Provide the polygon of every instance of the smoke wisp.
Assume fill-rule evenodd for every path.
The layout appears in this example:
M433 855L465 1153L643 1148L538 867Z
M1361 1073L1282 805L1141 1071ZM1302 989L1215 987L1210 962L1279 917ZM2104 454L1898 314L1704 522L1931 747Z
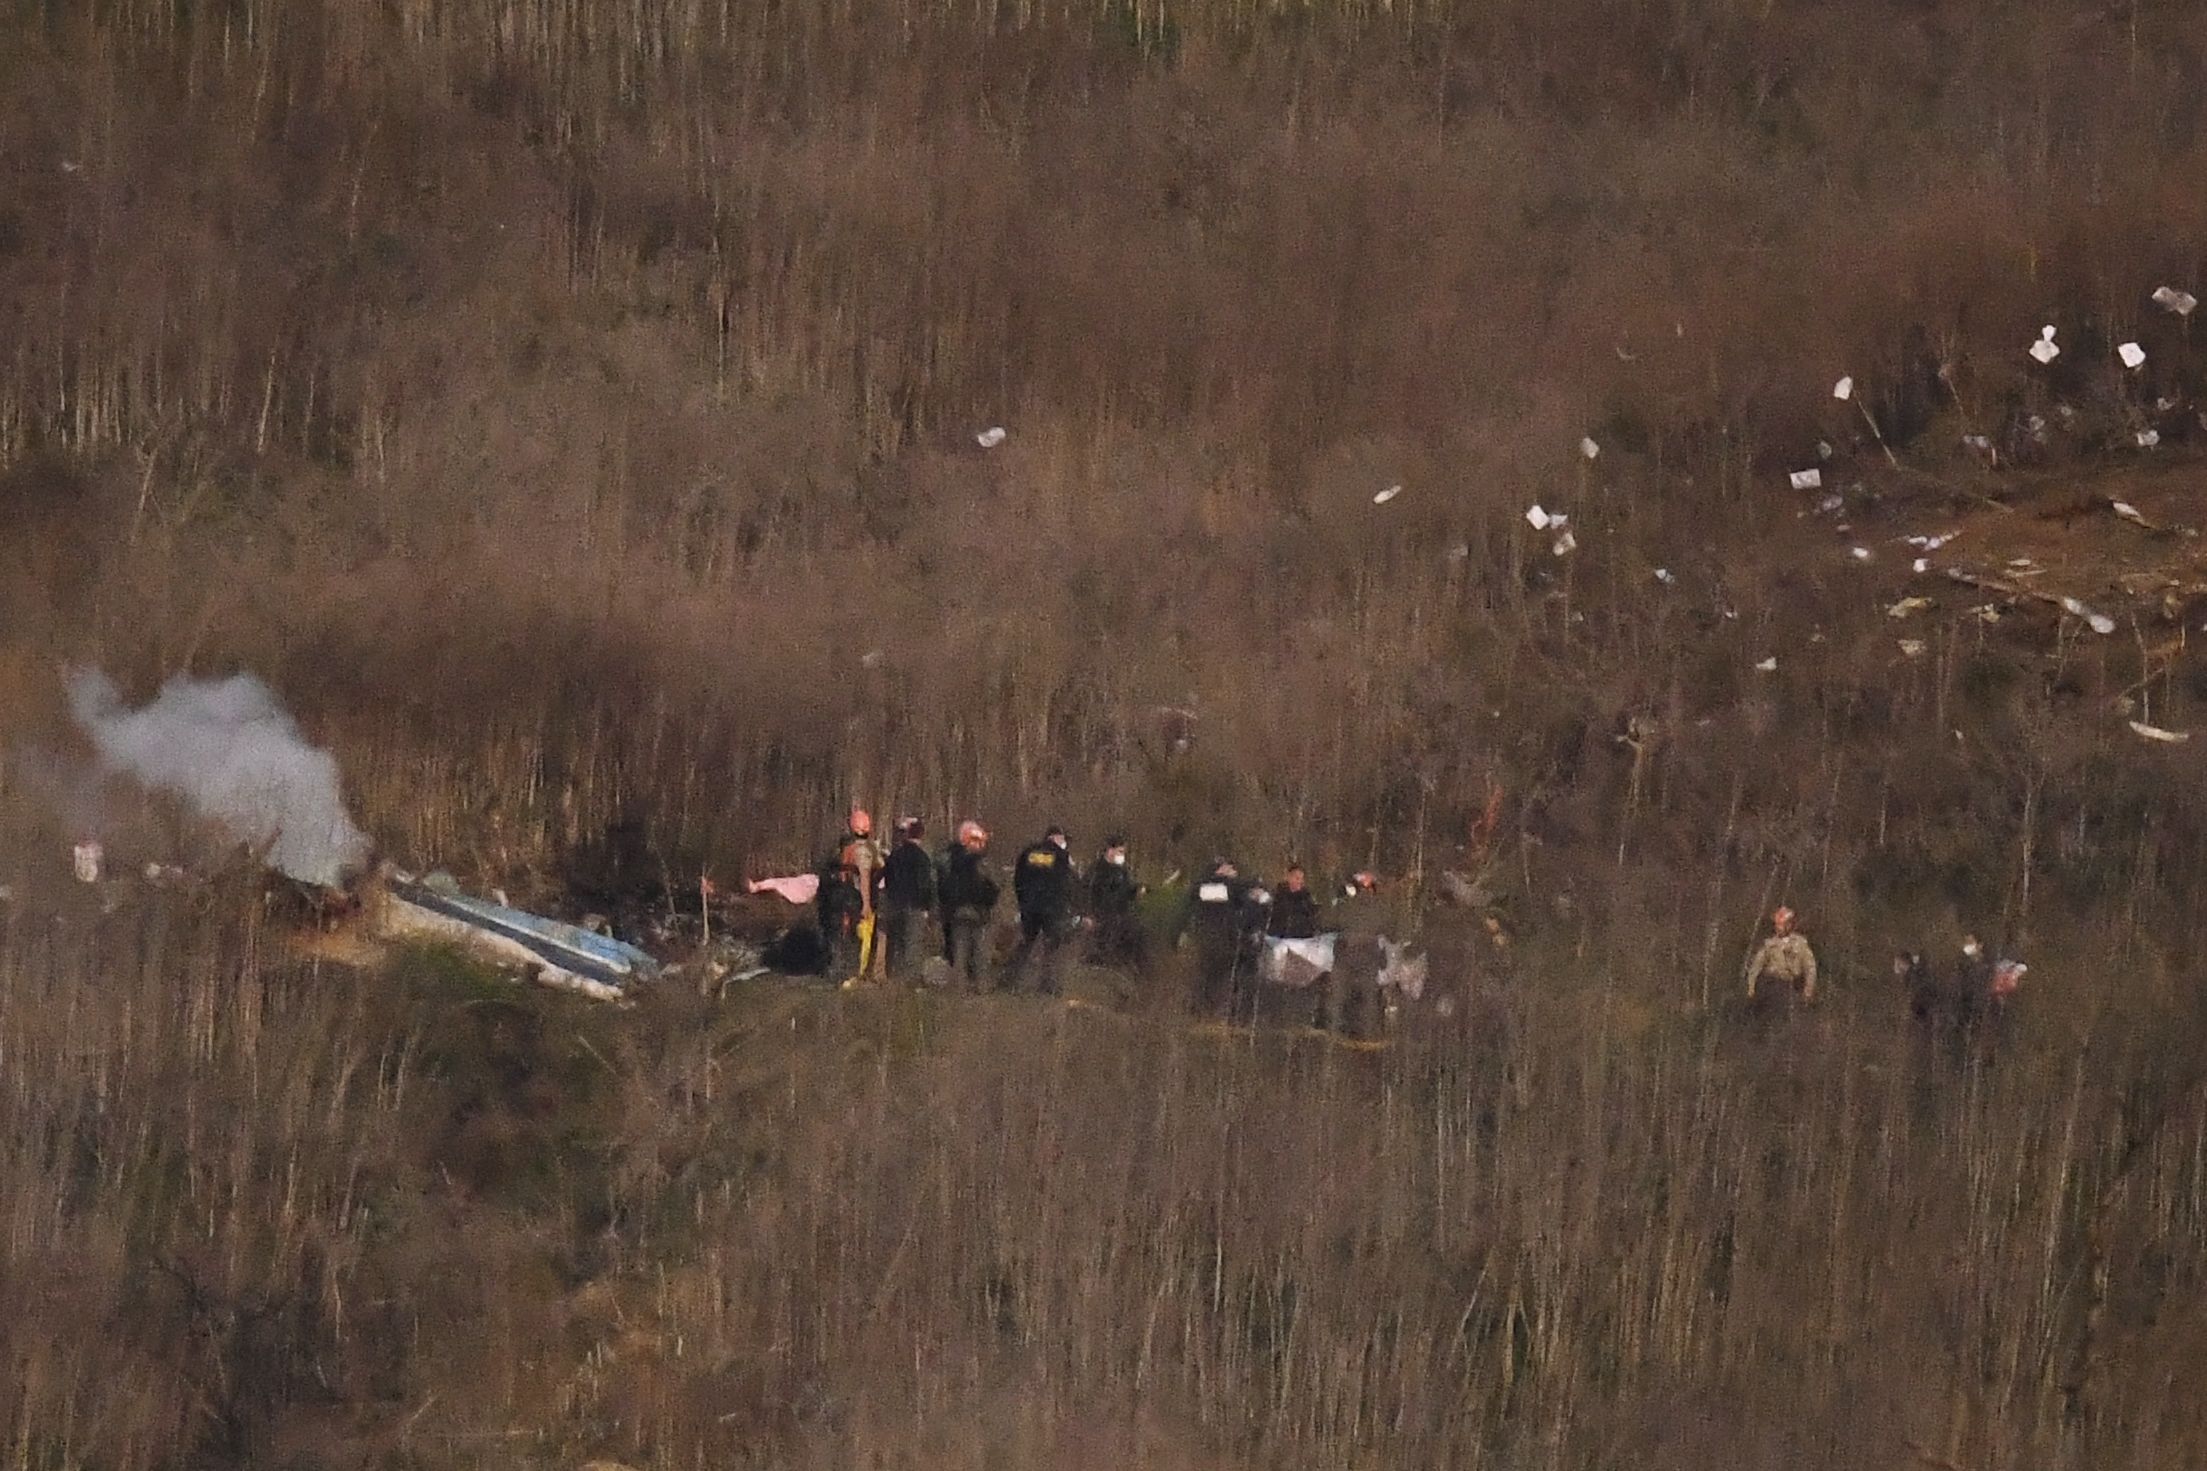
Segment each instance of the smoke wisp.
M262 682L248 674L210 681L173 677L150 704L128 708L113 681L97 669L71 672L67 689L73 714L93 742L105 767L130 775L146 787L176 795L233 836L252 845L271 867L302 882L331 885L365 861L370 844L343 807L337 764L331 755L306 743L293 720Z

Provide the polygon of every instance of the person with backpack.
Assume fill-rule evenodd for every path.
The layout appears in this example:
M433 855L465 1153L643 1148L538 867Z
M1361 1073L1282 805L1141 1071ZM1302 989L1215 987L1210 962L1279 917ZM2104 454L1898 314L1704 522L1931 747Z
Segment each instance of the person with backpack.
M839 848L821 861L815 906L822 944L824 972L828 979L847 985L856 982L860 957L860 928L865 916L865 903L857 869L848 861L845 849Z
M877 906L877 951L883 956L882 972L889 981L906 980L916 964L916 942L927 918L935 906L936 886L934 865L924 847L924 824L916 817L906 817L896 825L897 841L883 862L880 894Z
M952 842L946 845L937 869L936 896L944 933L945 957L955 974L962 971L968 986L975 991L986 991L985 952L989 919L999 896L999 887L983 866L989 836L980 823L969 819L961 823Z
M874 837L873 820L865 809L854 806L849 813L846 830L838 845L838 864L852 871L860 899L860 913L854 928L856 944L855 963L851 978L856 980L874 972L876 955L874 904L884 857L881 847Z

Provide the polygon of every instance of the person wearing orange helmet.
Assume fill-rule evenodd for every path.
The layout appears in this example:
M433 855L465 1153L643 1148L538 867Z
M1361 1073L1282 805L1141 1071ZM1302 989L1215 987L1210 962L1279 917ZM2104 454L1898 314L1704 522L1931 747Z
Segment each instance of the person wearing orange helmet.
M879 948L874 942L876 896L885 855L874 835L874 826L869 811L855 805L849 811L845 832L837 847L837 864L849 873L858 890L859 908L855 923L856 965L849 979L855 981L874 970Z
M1794 911L1781 905L1771 916L1772 933L1758 946L1749 961L1745 976L1748 1001L1754 1003L1763 996L1762 984L1769 981L1786 1001L1815 1002L1819 967L1809 940L1796 930Z

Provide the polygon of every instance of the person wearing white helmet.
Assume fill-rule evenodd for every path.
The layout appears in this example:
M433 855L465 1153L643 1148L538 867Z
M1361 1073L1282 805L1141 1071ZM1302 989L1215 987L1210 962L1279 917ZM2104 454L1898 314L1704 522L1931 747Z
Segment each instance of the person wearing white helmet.
M946 958L955 974L962 970L969 988L985 990L984 955L989 918L999 896L998 885L981 864L988 845L988 834L979 822L969 819L960 823L953 841L946 846L938 864L936 892L944 934Z
M1806 1004L1816 1001L1818 964L1809 940L1795 929L1796 916L1789 907L1781 906L1771 916L1772 933L1757 947L1748 964L1745 977L1747 996L1751 1004L1769 993ZM1775 992L1765 993L1762 989L1764 982L1771 983Z

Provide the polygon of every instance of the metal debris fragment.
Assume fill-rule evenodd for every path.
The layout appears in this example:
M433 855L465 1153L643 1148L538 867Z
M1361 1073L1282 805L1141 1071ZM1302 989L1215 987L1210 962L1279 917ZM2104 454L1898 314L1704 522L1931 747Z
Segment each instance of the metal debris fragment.
M2171 744L2180 744L2188 741L2191 735L2190 731L2176 731L2152 726L2134 719L2127 722L2130 729L2142 737L2154 741Z
M2187 316L2198 306L2197 298L2188 292L2165 285L2153 291L2151 298L2155 303L2180 316Z
M1790 485L1793 490L1801 491L1821 489L1822 484L1821 470L1814 468L1792 472L1789 476Z
M1887 616L1896 619L1905 619L1917 612L1932 606L1932 599L1920 596L1912 596L1900 600L1887 608Z
M2120 345L2117 350L2118 355L2125 367L2134 370L2142 366L2146 359L2146 353L2137 342L2127 342Z

